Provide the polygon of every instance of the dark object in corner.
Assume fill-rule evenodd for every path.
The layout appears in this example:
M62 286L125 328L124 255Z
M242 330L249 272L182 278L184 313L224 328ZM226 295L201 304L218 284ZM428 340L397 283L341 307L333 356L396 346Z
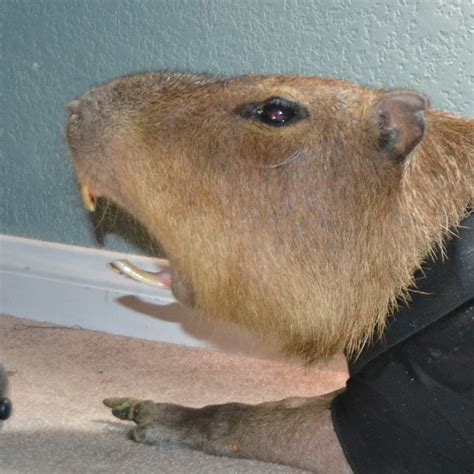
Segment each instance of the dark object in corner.
M5 397L7 390L8 382L6 372L0 364L0 421L7 420L11 416L12 410L12 404L10 400Z
M386 328L384 340L366 348L358 360L349 362L350 377L346 390L335 399L332 406L332 417L338 436L353 472L389 472L426 474L464 472L474 472L474 418L472 361L474 350L474 212L461 223L460 238L453 238L448 242L446 250L447 258L427 263L424 268L426 276L419 272L418 289L422 292L413 294L413 300L409 306L401 307Z

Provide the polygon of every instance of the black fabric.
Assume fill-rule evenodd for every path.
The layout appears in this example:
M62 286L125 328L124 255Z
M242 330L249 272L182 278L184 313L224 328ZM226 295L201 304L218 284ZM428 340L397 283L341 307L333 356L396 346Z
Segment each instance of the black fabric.
M333 401L332 416L336 431L349 463L355 473L424 473L474 473L474 214L463 222L460 238L451 239L447 246L448 260L439 260L425 267L425 276L418 275L418 289L429 294L415 293L409 307L401 308L392 319L385 332L383 341L366 348L357 361L349 362L350 376L345 391Z

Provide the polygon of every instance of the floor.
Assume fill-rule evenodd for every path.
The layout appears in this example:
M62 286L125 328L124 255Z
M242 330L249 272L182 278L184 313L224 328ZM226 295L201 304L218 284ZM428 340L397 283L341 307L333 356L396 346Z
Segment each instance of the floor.
M177 473L283 473L302 472L288 467L246 460L215 457L185 449L161 448L139 445L127 439L127 423L115 419L102 404L102 399L113 396L125 396L166 401L193 406L232 401L253 403L293 396L308 396L321 394L341 387L347 378L344 358L338 358L324 366L305 367L280 362L134 339L78 329L71 329L0 315L0 361L8 371L10 380L10 397L14 406L14 415L3 424L0 433L0 472L5 473L138 473L144 472Z

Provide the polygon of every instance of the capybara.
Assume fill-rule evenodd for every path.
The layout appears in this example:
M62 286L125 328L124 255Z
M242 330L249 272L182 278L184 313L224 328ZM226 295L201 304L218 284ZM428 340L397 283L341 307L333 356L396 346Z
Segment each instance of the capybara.
M243 326L281 348L289 357L300 357L308 363L345 351L352 372L345 391L314 398L296 398L258 405L226 404L197 409L125 398L104 400L116 416L136 422L131 438L147 443L180 445L218 455L245 457L286 464L323 473L352 472L460 472L472 468L473 377L470 372L473 341L473 251L470 212L474 190L474 121L432 109L426 96L408 90L370 89L333 79L305 77L249 76L227 79L172 73L149 73L118 79L90 91L69 104L70 116L66 133L78 179L91 199L104 196L134 215L161 244L172 265L172 289L177 299L207 315ZM433 284L421 292L418 279ZM378 351L360 368L366 353Z

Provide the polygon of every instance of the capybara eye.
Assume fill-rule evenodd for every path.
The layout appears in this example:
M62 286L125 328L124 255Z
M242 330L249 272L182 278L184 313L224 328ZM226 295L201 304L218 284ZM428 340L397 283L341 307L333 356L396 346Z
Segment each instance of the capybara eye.
M299 104L277 97L273 97L260 104L247 104L238 108L237 113L247 118L258 120L266 125L275 126L283 126L291 124L309 116L309 113L306 108Z
M259 111L260 119L261 121L270 125L282 125L287 123L293 119L296 116L297 112L291 105L284 102L278 99L271 100L273 101L265 103Z

